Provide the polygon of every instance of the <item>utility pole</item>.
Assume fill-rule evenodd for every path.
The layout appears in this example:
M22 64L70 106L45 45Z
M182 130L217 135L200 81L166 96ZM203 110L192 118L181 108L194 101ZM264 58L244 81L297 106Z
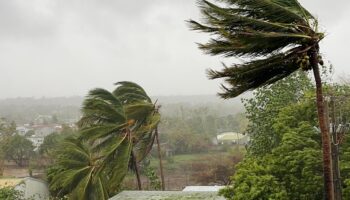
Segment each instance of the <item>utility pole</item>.
M324 109L325 121L326 128L325 126L325 128L328 132L330 139L329 140L330 144L330 149L331 153L330 157L330 164L329 169L331 173L330 175L330 179L331 179L329 184L330 186L329 191L326 191L325 189L324 197L325 199L330 200L336 200L335 196L334 195L335 191L334 180L334 175L333 160L331 136L332 136L329 130L330 130L330 121L329 116L330 118L329 111L329 99L327 98L325 98L325 100L322 105ZM325 183L324 181L325 186L328 184L326 178L324 178ZM321 129L320 127L320 132L322 133ZM321 137L323 137L322 135Z
M336 119L335 110L335 98L336 97L332 96L330 97L330 101L329 103L331 107L331 131L330 129L331 134L331 138L332 162L333 175L334 187L334 199L337 200L342 200L342 190L340 173L339 162L339 145L340 143L338 135L337 130L342 130L337 128L342 125L337 126L338 123Z

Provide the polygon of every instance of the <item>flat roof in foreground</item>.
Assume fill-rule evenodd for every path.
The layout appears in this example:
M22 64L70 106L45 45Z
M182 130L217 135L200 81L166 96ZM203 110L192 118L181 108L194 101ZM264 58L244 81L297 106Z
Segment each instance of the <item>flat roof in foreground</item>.
M225 198L217 195L217 192L207 192L181 191L124 191L109 199L112 200L225 200Z

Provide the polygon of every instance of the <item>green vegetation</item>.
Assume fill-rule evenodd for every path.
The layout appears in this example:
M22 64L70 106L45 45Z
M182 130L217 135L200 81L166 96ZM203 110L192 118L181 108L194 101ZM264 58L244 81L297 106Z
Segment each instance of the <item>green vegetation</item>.
M62 149L58 151L59 155L54 166L49 169L48 174L48 180L50 183L50 189L53 195L60 197L62 197L68 194L70 199L108 199L106 180L107 175L101 170L102 164L102 159L98 154L94 153L89 145L80 141L80 140L72 138L66 138L60 147Z
M215 4L205 0L200 0L200 7L204 19L202 24L192 20L188 21L193 30L198 30L206 33L210 33L213 37L205 44L200 44L199 47L207 53L214 55L223 55L229 57L251 58L240 63L229 66L224 65L224 69L220 71L209 70L208 73L210 79L224 78L227 85L221 85L224 91L219 95L224 98L233 98L249 90L272 84L290 75L299 69L304 71L313 70L316 86L316 98L319 124L322 137L323 167L325 182L326 199L333 199L333 186L331 156L331 146L328 126L325 115L322 85L319 68L319 64L323 65L323 61L319 50L319 43L324 37L324 33L318 31L318 20L313 16L296 0L276 0L270 1L252 0L229 0L219 1Z
M222 132L230 132L235 131L237 132L244 131L245 127L245 119L242 114L221 116L220 114L210 112L209 107L202 107L200 108L190 109L183 111L183 115L168 117L164 117L160 125L161 137L161 141L167 143L167 147L171 149L176 154L204 153L209 151L213 145L213 140L216 136L218 134Z
M317 19L296 0L199 0L199 6L203 19L202 23L190 19L191 29L211 34L211 39L206 43L198 45L207 54L239 58L240 62L224 65L222 70L208 70L209 79L224 79L220 96L225 99L234 98L248 91L254 90L252 98L242 99L246 114L200 105L193 106L173 105L161 119L160 105L151 99L142 87L132 82L117 82L113 91L98 88L90 91L83 102L77 132L67 126L63 126L61 133L54 133L46 137L38 152L34 152L34 146L26 137L34 135L34 130L29 131L23 136L16 134L16 123L0 119L0 175L2 175L5 160L13 161L20 167L29 166L29 174L34 177L33 164L36 160L46 162L35 166L48 166L46 176L53 199L90 200L106 200L126 189L145 189L142 184L147 181L149 190L165 190L162 155L164 158L164 169L168 176L168 189L179 180L189 184L215 185L228 185L219 192L220 197L213 193L175 193L142 192L151 199L201 199L205 198L236 200L268 200L272 199L291 200L307 199L309 200L350 198L350 139L348 127L350 116L350 85L322 83L319 65L323 66L326 71L332 69L324 66L319 45L325 34L319 31ZM250 140L248 144L239 143L231 138L225 145L215 144L217 133L233 131L248 135ZM21 199L21 193L11 188L0 188L0 199ZM42 124L52 123L57 124L63 119L63 113L51 113L43 119ZM134 195L143 193L123 192L119 198L130 199ZM80 114L75 108L71 113L67 114L68 118L77 118ZM305 72L313 71L315 85ZM341 178L337 179L338 167L335 161L339 162ZM342 110L335 110L335 100ZM157 170L158 162L160 166L160 178Z
M306 92L312 92L313 87L309 78L303 73L297 73L284 81L280 81L275 84L265 88L257 89L253 94L255 98L243 99L246 110L246 116L250 123L249 124L247 130L251 138L251 144L249 147L249 153L257 156L260 155L264 155L271 152L273 148L277 146L281 140L281 134L274 129L275 117L277 116L281 109L285 108L287 105L291 105L299 102L303 99ZM315 112L310 112L311 116L315 116Z
M79 134L77 138L66 138L60 147L63 150L57 151L55 163L48 172L50 188L58 197L68 196L69 199L107 199L118 192L121 184L129 169L135 172L138 182L139 190L141 186L138 163L144 159L150 151L154 142L156 135L155 130L159 122L160 118L157 107L151 100L143 89L135 83L129 82L119 82L116 89L112 93L103 89L97 89L91 90L84 102L82 110L83 114L82 119L78 122L80 129Z
M323 199L323 185L321 141L321 137L317 129L317 117L312 86L307 78L300 74L296 74L271 86L260 88L254 94L254 98L245 100L245 105L247 109L247 116L250 121L248 131L251 135L251 142L248 149L248 154L244 159L236 168L236 172L232 178L232 184L221 192L227 199L243 199L247 200L252 199ZM347 199L349 189L347 185L349 178L349 167L350 157L348 157L349 147L349 141L344 140L340 147L340 156L342 183L344 198ZM326 93L341 97L350 93L348 86L336 85L326 87ZM349 106L350 100L342 100L342 118L348 118L350 111ZM277 93L279 98L275 97Z
M31 141L30 141L23 136L21 136L16 134L13 136L9 136L5 138L1 141L1 148L5 159L12 160L19 166L21 167L28 163L30 159L34 154L34 147Z
M0 188L0 199L3 200L24 200L23 195L22 193L16 190L11 187L6 187L4 188Z

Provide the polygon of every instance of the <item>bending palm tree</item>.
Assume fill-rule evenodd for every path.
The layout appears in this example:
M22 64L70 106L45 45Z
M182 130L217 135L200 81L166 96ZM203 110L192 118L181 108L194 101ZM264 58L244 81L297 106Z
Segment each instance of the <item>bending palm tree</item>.
M94 142L94 149L101 151L101 154L105 156L104 161L108 174L112 174L109 181L110 185L114 185L111 191L115 190L119 186L114 183L121 183L127 172L127 169L130 168L134 170L137 177L139 190L141 188L141 184L138 167L137 163L141 161L149 152L152 146L154 138L153 131L158 124L160 119L160 114L154 114L154 106L150 99L142 88L135 83L127 82L119 82L116 90L112 93L103 89L95 89L90 92L83 105L83 116L79 123L82 131L81 138Z
M207 53L214 55L223 55L229 57L233 56L247 58L251 58L250 60L239 64L234 64L229 67L225 65L222 71L209 70L208 74L211 79L224 78L227 85L222 85L223 91L220 95L224 98L233 98L246 91L254 89L262 86L271 84L289 75L299 69L306 71L313 70L316 86L318 117L322 138L324 178L327 199L333 199L333 186L331 166L331 152L329 135L325 119L322 91L322 86L318 64L323 62L319 53L319 43L324 37L323 33L318 32L318 22L308 11L301 6L297 0L220 0L220 6L216 5L205 0L200 0L200 7L205 21L201 23L191 20L189 22L193 30L197 30L209 33L215 36L207 44L200 44L200 48Z

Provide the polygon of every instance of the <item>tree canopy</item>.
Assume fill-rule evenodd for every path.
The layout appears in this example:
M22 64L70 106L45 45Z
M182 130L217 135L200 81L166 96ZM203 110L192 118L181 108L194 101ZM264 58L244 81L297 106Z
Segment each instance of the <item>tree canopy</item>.
M232 98L248 90L255 89L262 86L271 84L288 76L299 68L303 70L311 70L311 65L310 56L307 52L314 47L317 46L319 41L323 39L324 34L319 32L317 19L310 14L297 0L273 0L269 1L253 0L225 0L214 3L204 0L200 0L199 5L203 18L201 23L190 19L189 23L192 29L212 34L211 40L204 44L199 44L199 48L212 55L223 55L227 57L237 57L248 58L243 63L235 64L228 66L224 65L224 69L220 71L210 70L208 72L210 79L224 78L226 85L222 85L223 91L220 95L224 98Z
M135 172L139 179L138 163L145 158L152 148L155 136L154 130L157 126L160 120L160 115L155 104L150 99L141 86L131 82L117 82L116 89L112 92L99 88L91 90L84 101L82 109L83 116L78 123L79 127L79 131L78 138L66 139L64 143L65 149L58 152L58 157L55 164L48 173L50 177L50 187L58 196L67 195L71 199L79 198L86 199L108 199L108 197L118 192L121 184L129 169ZM69 154L71 151L76 153Z

